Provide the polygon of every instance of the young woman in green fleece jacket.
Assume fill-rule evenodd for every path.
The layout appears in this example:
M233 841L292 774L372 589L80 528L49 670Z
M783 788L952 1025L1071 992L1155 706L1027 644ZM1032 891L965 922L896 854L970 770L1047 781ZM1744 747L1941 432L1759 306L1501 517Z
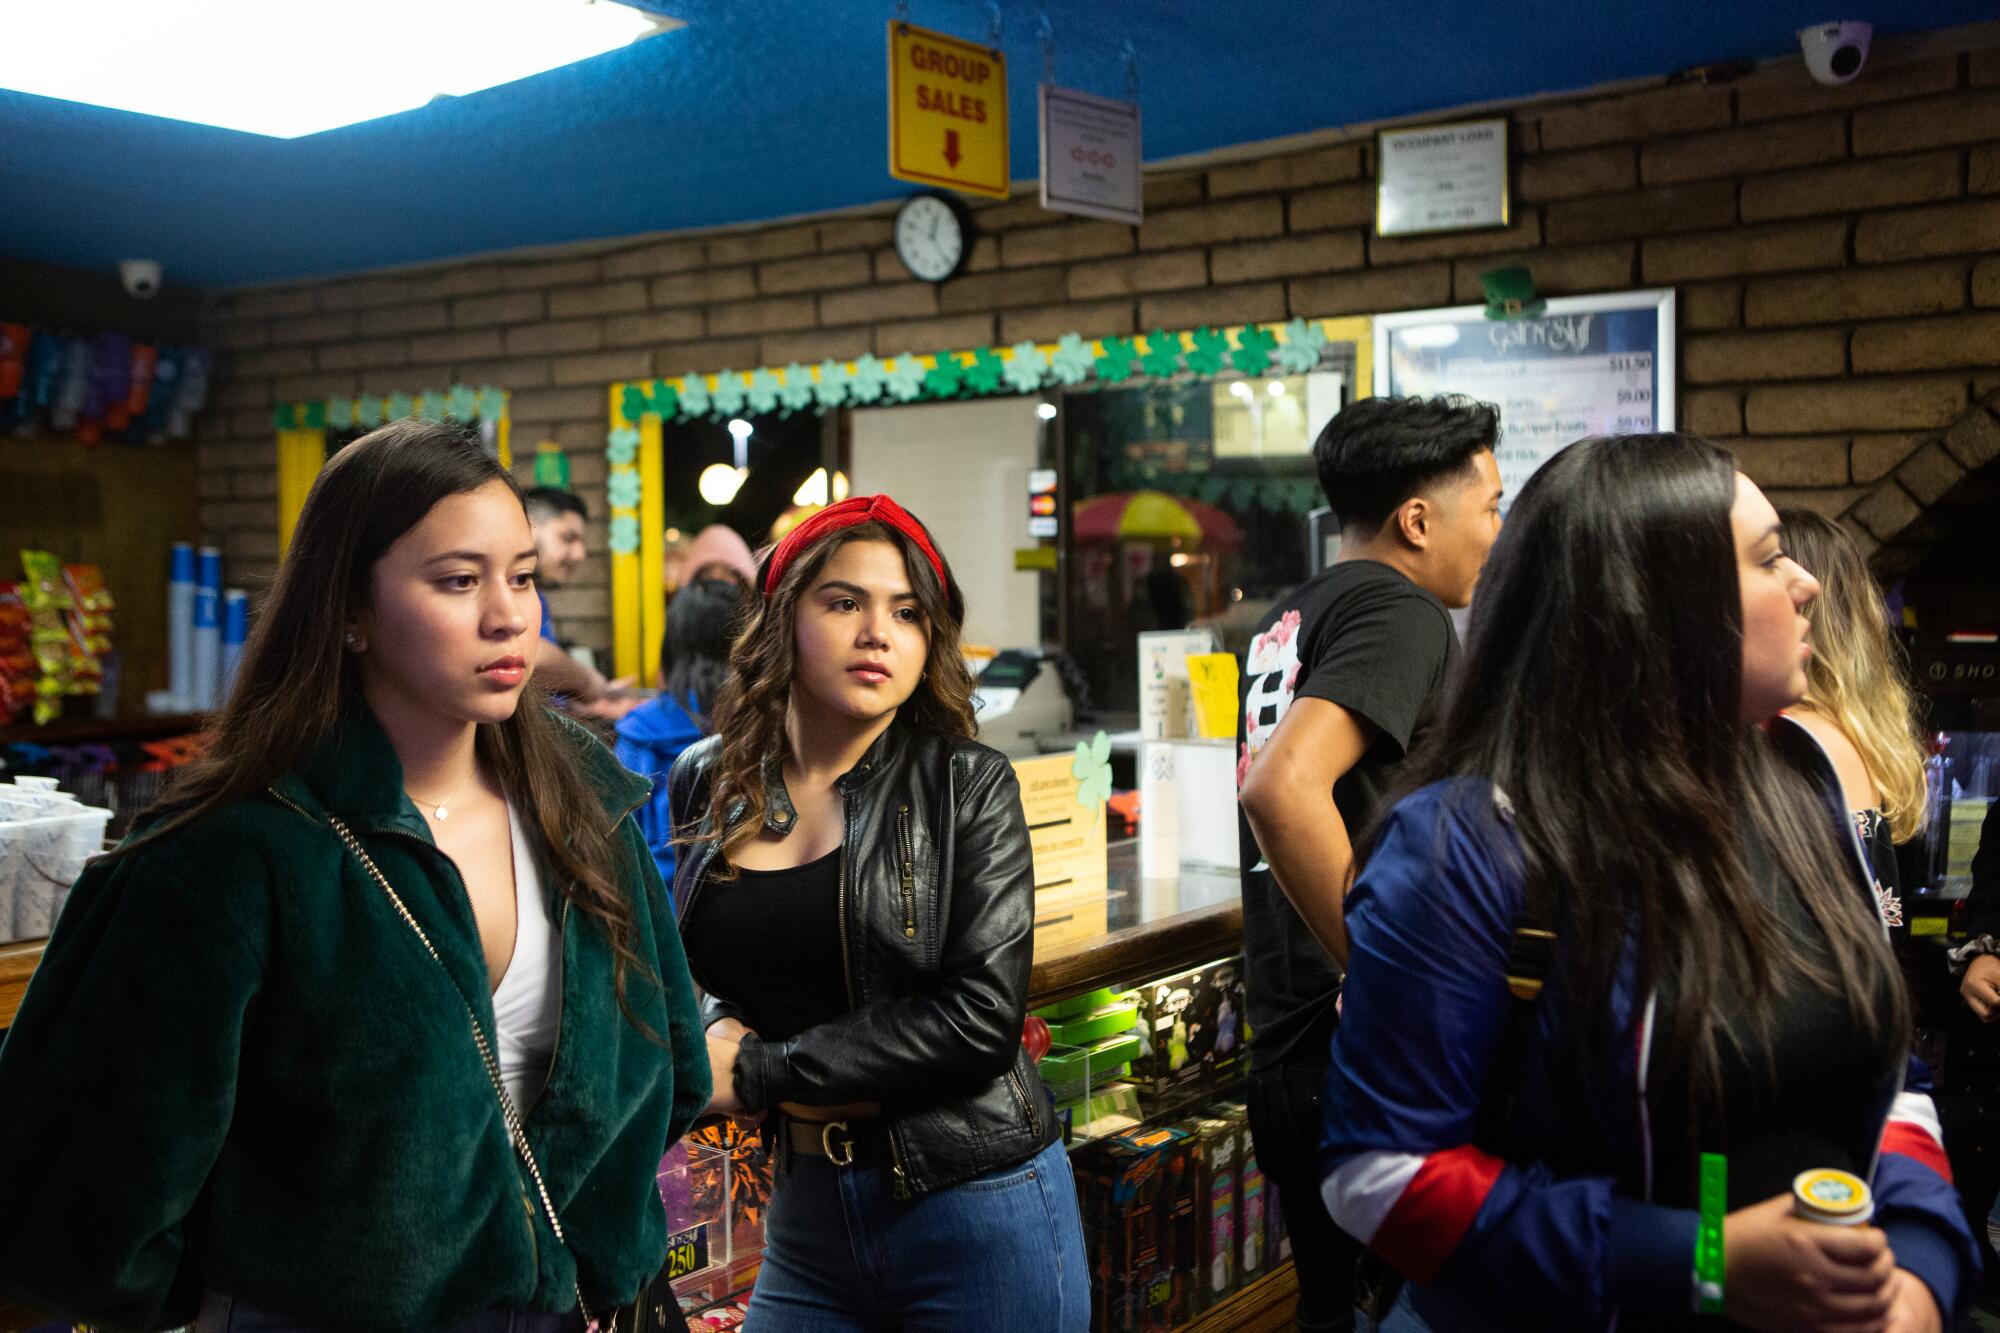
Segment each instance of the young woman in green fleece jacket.
M525 692L539 616L530 528L509 475L459 428L404 420L337 452L313 486L207 752L123 847L93 863L76 884L0 1055L0 1307L108 1327L294 1330L366 1328L555 1333L630 1301L660 1268L666 1235L655 1166L711 1095L705 1046L675 920L632 814L649 792L600 745Z

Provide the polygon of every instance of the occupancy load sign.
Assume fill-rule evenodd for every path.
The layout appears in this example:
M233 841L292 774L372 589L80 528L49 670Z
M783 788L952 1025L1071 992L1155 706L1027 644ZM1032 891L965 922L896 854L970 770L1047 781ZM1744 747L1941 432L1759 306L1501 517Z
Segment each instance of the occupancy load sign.
M1003 52L899 21L889 23L889 172L899 179L1003 198L1009 195L1009 149L1005 58Z

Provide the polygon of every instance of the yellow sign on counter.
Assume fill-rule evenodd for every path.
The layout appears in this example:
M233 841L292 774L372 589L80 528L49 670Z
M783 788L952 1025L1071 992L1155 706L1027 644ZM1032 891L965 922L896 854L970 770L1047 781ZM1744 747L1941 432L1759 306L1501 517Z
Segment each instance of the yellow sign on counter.
M1206 739L1234 739L1236 735L1236 715L1239 675L1238 661L1233 653L1188 654L1187 661L1198 737Z
M1001 51L903 22L889 22L889 173L896 178L1001 198L1009 195L1009 148L1005 57Z
M1103 934L1108 926L1107 822L1103 811L1078 802L1080 782L1075 773L1075 755L1065 753L1013 761L1030 836L1036 897L1034 935L1037 950Z

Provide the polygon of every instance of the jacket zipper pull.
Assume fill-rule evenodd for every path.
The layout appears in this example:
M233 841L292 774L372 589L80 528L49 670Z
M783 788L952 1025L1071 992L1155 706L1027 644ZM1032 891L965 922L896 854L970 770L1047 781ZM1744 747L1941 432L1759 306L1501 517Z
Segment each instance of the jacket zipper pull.
M893 1195L900 1200L906 1200L912 1197L910 1191L907 1178L902 1166L898 1163L893 1165L894 1180Z
M905 910L904 936L914 940L916 933L914 914L915 896L913 852L909 823L909 808L906 804L899 807L898 821L900 837L901 867L901 889Z

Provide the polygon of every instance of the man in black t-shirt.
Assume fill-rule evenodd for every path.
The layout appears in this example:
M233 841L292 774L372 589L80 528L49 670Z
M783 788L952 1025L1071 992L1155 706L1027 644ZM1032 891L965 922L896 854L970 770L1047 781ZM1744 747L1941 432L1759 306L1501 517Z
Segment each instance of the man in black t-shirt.
M1297 1263L1300 1330L1351 1328L1354 1266L1362 1246L1336 1228L1321 1202L1317 1162L1322 1100L1346 943L1341 904L1354 873L1353 844L1375 820L1398 766L1436 715L1458 647L1447 607L1464 607L1500 526L1501 486L1493 452L1499 428L1496 409L1469 400L1372 398L1357 401L1330 420L1313 447L1321 485L1342 527L1337 563L1281 600L1259 624L1244 668L1239 820L1248 1015L1251 1027L1250 1122L1260 1167L1277 1184Z

